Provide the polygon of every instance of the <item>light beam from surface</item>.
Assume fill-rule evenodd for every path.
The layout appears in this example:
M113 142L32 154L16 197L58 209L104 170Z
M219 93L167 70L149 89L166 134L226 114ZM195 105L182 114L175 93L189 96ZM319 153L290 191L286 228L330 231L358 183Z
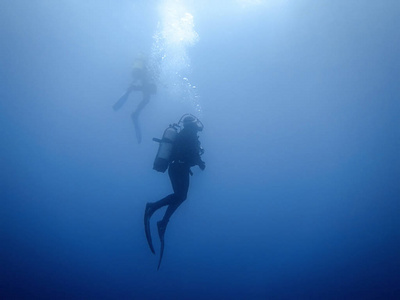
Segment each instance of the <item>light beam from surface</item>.
M151 57L151 65L155 75L161 84L166 87L172 96L183 101L189 101L194 105L196 110L200 113L201 109L199 102L199 98L195 86L191 84L188 78L191 72L191 63L187 51L188 48L196 44L199 38L197 33L194 28L194 18L192 14L188 12L181 0L165 0L160 3L159 10L160 20L157 31L154 35Z

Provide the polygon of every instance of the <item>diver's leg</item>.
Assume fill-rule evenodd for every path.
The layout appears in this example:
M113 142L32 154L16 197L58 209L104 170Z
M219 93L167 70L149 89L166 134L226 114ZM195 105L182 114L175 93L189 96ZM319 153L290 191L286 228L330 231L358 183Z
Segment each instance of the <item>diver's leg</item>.
M181 199L179 201L178 198L175 202L169 205L168 206L163 218L163 219L157 222L157 227L160 240L161 244L160 260L159 265L160 265L162 257L164 246L164 237L165 233L169 220L172 215L176 210L176 209L185 201Z
M145 212L145 222L148 222L151 217L154 213L154 212L164 206L169 205L174 202L174 199L175 195L173 194L171 194L166 197L156 202L150 202L146 203Z
M172 215L176 210L186 199L189 186L189 171L187 167L179 164L171 164L169 170L169 174L174 191L173 197L172 197L162 220L157 223L160 232L164 235L169 220Z
M187 165L178 163L172 163L168 171L172 186L175 194L177 198L182 199L183 202L187 197L188 189L189 189L190 175L190 169Z
M149 102L150 98L150 95L144 92L143 93L143 98L134 112L132 113L131 117L134 124L136 136L138 143L141 143L142 137L141 130L139 122L139 115L144 108Z
M151 232L150 227L150 218L151 216L154 212L155 211L151 209L151 205L148 204L150 203L147 203L145 208L144 221L144 226L146 238L147 241L149 246L152 253L155 254L155 251L152 242Z
M141 112L147 105L150 101L150 94L146 92L143 92L143 96L142 100L138 105L136 109L132 114L131 116L133 120L138 119L139 115Z
M125 104L130 94L134 89L133 90L133 85L130 85L126 91L124 93L113 106L114 111L118 110L119 109Z
M146 210L150 216L157 210L164 206L169 205L174 201L175 194L171 194L156 202L150 202L146 204Z
M158 223L162 223L166 227L172 215L176 210L184 201L185 200L179 199L180 200L176 199L178 200L173 203L169 204L165 213L162 220Z
M174 201L174 194L172 194L156 202L152 203L147 203L145 208L144 219L144 225L146 238L149 246L152 253L155 253L154 248L152 242L150 224L150 219L154 212L160 208L164 206L168 205Z
M171 216L176 210L183 202L186 198L187 193L189 184L189 168L181 165L182 164L172 163L169 168L169 174L170 178L174 191L173 197L171 198L172 202L169 204L162 220L157 223L158 232L161 244L160 249L160 257L158 266L158 270L160 267L164 250L164 237L167 225Z
M172 163L169 167L168 172L170 179L174 192L175 193L171 194L156 202L151 202L146 204L146 210L150 216L157 210L164 206L173 204L174 203L179 202L179 201L176 197L177 193L175 192L179 191L179 177L180 175L178 167L180 167L176 164Z

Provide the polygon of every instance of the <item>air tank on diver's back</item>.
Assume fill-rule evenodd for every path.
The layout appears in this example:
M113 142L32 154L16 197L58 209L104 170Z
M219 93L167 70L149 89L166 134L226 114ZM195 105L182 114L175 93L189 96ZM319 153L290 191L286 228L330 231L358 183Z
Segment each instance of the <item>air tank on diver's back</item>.
M172 125L168 125L170 126L165 130L161 140L153 137L153 140L159 143L158 151L153 164L153 169L160 172L165 172L167 169L170 162L172 152L174 143L178 134L178 127L176 123Z

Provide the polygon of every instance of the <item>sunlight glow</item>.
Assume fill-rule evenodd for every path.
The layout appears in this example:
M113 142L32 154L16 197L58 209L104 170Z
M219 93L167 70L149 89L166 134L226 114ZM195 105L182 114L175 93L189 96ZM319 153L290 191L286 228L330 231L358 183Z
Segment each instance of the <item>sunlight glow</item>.
M258 5L263 4L264 1L262 0L236 0L237 3L243 7L255 6Z
M187 10L180 0L163 0L159 8L160 20L157 31L154 37L152 55L153 65L157 66L159 79L162 84L167 87L169 92L176 98L191 101L199 112L200 108L198 102L198 96L194 87L190 82L188 78L191 70L190 65L190 59L187 53L187 48L196 44L199 38L197 33L194 29L194 17Z

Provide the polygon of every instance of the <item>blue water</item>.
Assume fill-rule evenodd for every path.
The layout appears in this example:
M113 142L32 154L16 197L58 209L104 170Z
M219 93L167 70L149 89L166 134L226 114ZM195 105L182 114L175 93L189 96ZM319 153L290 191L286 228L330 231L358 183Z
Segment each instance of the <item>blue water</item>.
M396 0L374 1L306 1L195 1L18 0L0 2L0 299L398 299L400 295L400 53L400 2ZM199 136L205 151L203 158L207 166L204 172L194 167L188 198L173 216L167 230L163 263L157 272L158 258L148 250L143 228L143 213L146 202L159 200L171 192L168 176L151 170L157 146L151 139L160 136L167 125L178 120L186 112L196 114L206 126ZM123 108L114 113L112 106L129 85L132 62L139 51L150 53L151 57L167 53L167 59L159 66L158 91L140 117L143 135L143 143L137 144L130 115L140 100L139 93L133 94ZM186 35L175 43L167 39L160 45L154 38L168 26L163 19L166 13L159 5L172 3L192 16L193 26L182 27ZM153 216L152 230L157 254L160 250L154 223L163 216L161 211ZM186 58L178 63L170 57Z

